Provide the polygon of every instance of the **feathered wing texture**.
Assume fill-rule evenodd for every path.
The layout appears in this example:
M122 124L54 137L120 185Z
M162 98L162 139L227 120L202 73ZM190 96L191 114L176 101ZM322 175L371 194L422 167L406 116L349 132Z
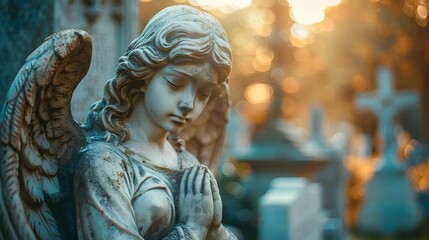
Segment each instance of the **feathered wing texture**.
M72 151L85 140L81 127L71 118L70 103L73 91L81 80L86 74L90 64L92 51L91 37L85 32L77 30L66 30L52 35L29 56L17 75L9 90L0 118L0 239L57 239L61 238L56 221L47 205L47 198L60 190L57 176L58 168L69 159Z
M226 83L218 87L218 94L214 93L204 110L196 121L191 125L179 133L179 136L185 140L186 144L186 149L190 152L203 164L207 165L214 174L217 169L217 165L223 145L224 134L226 125L229 119L230 109L229 89Z

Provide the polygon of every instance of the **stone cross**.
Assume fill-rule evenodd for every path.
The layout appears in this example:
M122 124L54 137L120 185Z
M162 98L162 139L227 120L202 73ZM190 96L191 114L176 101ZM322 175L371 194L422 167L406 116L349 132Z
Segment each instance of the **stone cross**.
M317 146L324 147L326 146L325 141L323 135L323 126L322 122L323 116L323 109L319 106L314 106L311 111L311 116L310 127L311 133L310 137L310 141L317 145Z
M390 69L385 66L379 68L377 75L377 82L378 88L376 93L363 93L358 95L356 102L357 106L362 109L367 109L373 112L379 118L378 130L382 140L382 151L381 160L379 167L380 170L385 169L393 169L398 168L397 157L397 150L398 148L396 139L394 135L394 126L393 122L395 115L405 107L418 104L418 94L414 91L401 91L401 93L396 92L392 86L392 74Z

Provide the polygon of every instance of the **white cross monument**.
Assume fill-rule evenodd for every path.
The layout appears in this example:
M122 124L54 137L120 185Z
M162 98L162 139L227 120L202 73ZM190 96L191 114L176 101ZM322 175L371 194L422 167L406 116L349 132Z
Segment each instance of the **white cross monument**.
M366 187L366 195L359 215L358 224L358 228L362 231L384 235L388 235L403 231L412 231L419 223L421 219L421 215L410 180L407 175L405 167L400 165L397 155L398 146L394 133L394 117L400 110L408 106L418 104L418 96L415 92L407 91L395 92L392 86L392 76L391 72L387 67L383 66L378 70L378 90L376 94L365 93L358 96L357 100L357 104L360 108L372 110L379 117L379 123L378 130L382 140L382 152L377 170L372 178L368 183Z
M379 122L378 127L378 131L382 141L382 152L378 169L379 170L395 169L399 167L399 163L397 160L397 152L398 148L397 144L397 140L394 134L394 118L397 113L407 106L418 105L418 96L415 91L401 91L400 93L395 91L392 86L392 73L385 65L379 68L377 77L378 91L375 93L364 93L359 95L356 101L358 108L370 110L378 117Z

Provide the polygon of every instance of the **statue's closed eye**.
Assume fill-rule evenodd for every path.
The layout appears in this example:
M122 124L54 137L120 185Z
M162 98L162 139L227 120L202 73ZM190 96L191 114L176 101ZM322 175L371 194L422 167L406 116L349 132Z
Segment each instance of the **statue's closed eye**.
M176 81L170 79L164 76L163 78L164 78L169 86L174 89L178 89L184 86L183 85L183 84L180 83Z

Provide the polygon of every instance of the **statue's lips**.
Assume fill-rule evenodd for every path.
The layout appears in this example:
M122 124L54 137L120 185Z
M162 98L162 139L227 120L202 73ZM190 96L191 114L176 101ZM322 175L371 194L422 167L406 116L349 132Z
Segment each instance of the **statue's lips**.
M171 118L173 122L176 122L182 124L184 124L190 119L182 117L175 115L171 115Z

